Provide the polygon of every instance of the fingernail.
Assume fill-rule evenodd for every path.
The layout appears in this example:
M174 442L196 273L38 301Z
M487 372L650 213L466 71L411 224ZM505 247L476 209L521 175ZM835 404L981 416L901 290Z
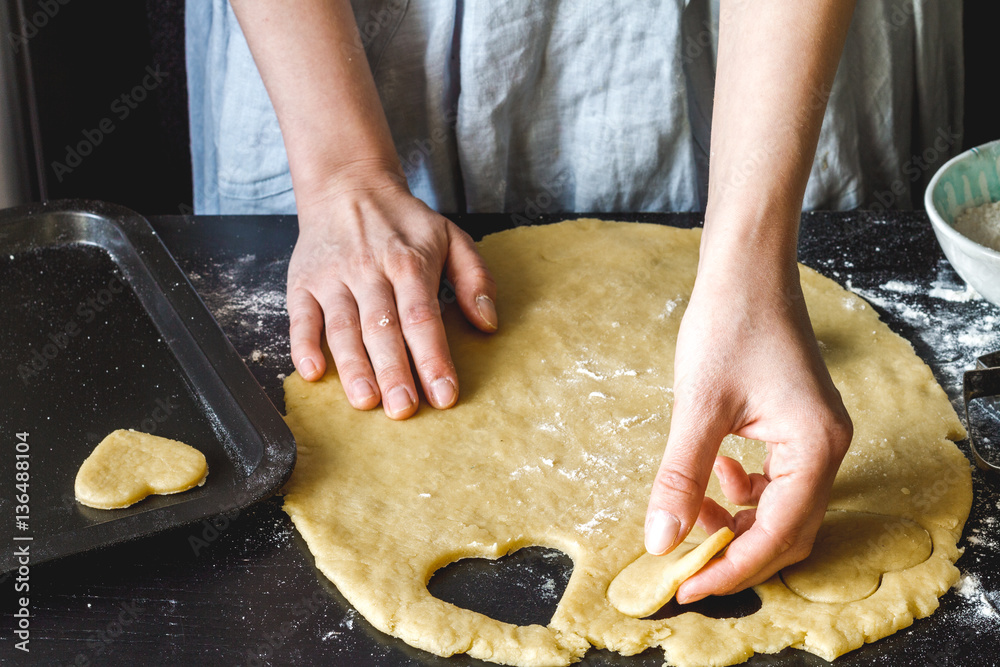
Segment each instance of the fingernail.
M388 392L385 399L389 414L393 417L406 411L413 405L413 401L408 391L403 386L396 386Z
M718 478L721 483L725 483L726 479L721 471L721 467L716 463L713 467L713 471Z
M675 516L664 510L654 510L647 519L645 531L645 546L648 552L654 555L660 555L667 551L673 544L679 531L680 525L678 520Z
M457 399L457 393L454 385L448 378L439 378L431 383L430 388L431 397L436 407L441 408L451 407Z
M359 378L352 382L350 391L351 395L351 402L355 404L363 404L367 402L376 395L371 384L365 378Z
M679 604L690 604L698 601L704 599L708 594L703 594L685 595L677 594L676 599Z
M300 360L299 365L300 374L304 379L308 380L316 374L317 368L313 361L308 357Z
M495 305L492 299L485 295L481 295L476 298L477 309L480 315L490 328L497 329L497 321L498 319Z

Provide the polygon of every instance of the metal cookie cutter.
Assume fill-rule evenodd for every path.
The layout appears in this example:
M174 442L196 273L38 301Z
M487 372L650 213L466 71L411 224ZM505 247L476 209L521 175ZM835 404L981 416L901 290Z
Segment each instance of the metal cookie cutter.
M973 426L969 414L969 405L971 401L978 398L993 397L1000 397L1000 352L995 352L977 358L977 368L965 372L963 381L966 422L968 428L970 448L977 464L981 469L1000 473L1000 466L983 458L977 449Z

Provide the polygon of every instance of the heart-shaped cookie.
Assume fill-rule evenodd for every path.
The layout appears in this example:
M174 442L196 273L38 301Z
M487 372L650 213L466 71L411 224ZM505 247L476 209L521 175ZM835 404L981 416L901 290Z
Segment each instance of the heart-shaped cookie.
M735 533L724 527L702 541L685 541L668 554L658 556L645 553L622 570L611 583L608 590L608 598L614 607L628 616L642 618L653 614L673 598L680 584L700 570L733 539Z
M811 554L807 559L783 569L780 575L786 586L800 596L813 602L836 603L852 602L866 598L878 589L883 574L903 570L923 562L931 555L932 541L927 531L914 522L900 518L875 514L845 511L829 511L824 519Z
M80 503L97 509L115 509L127 507L152 494L169 494L178 493L203 484L208 474L206 457L195 448L177 441L131 430L116 430L102 440L81 466L75 479L75 496Z

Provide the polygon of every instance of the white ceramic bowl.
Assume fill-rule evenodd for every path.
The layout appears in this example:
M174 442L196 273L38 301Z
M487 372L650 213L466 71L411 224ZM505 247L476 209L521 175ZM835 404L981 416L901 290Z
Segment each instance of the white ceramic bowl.
M1000 306L1000 252L981 245L959 233L953 226L955 218L966 209L990 202L1000 201L1000 140L975 147L958 155L947 162L935 173L926 190L924 200L926 210L939 243L949 261L962 278L985 298Z

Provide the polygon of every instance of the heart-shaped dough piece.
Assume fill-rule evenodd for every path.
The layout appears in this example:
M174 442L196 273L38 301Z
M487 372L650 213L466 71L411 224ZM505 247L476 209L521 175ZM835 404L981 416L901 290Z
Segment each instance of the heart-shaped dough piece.
M927 531L915 522L900 518L876 514L845 511L828 511L820 529L811 554L807 559L783 569L780 575L785 585L798 595L810 601L828 603L843 603L861 600L870 596L878 589L883 574L906 569L924 562L931 555L932 541Z
M667 554L658 556L645 553L622 570L610 584L607 596L612 605L624 614L638 618L649 616L665 605L675 594L680 584L700 570L733 539L734 534L729 528L722 528L702 542L686 541Z
M80 467L75 480L75 495L79 503L98 509L115 509L128 507L152 494L169 494L178 493L203 484L208 474L207 460L200 451L182 442L131 430L116 430L102 440Z

